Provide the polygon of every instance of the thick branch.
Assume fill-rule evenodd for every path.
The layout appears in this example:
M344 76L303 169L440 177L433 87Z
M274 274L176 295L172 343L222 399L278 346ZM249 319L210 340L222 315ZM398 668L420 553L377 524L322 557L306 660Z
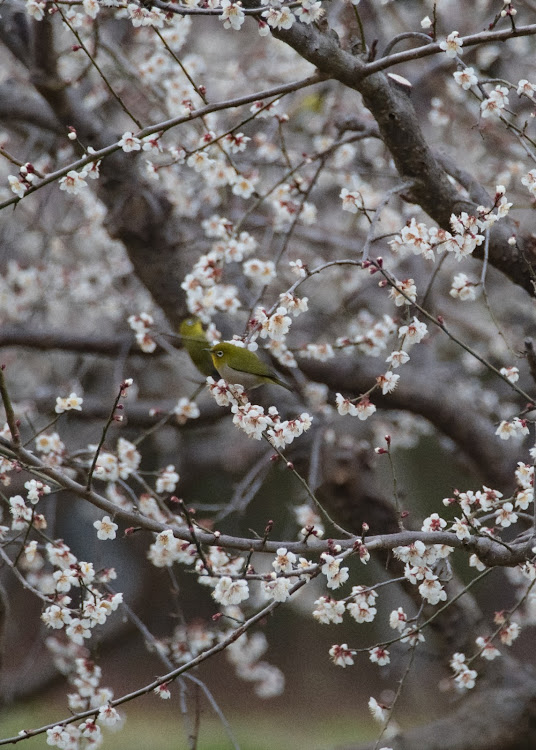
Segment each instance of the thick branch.
M464 698L456 710L447 717L401 733L397 736L389 739L389 746L396 750L414 750L419 747L428 750L532 750L536 743L536 683L524 670L511 670L511 681L518 684L484 690ZM372 750L373 744L346 746L345 750Z
M381 549L392 549L397 546L408 545L419 539L426 544L444 544L457 548L462 548L473 552L488 565L514 566L533 556L531 549L534 543L531 533L521 535L517 543L511 542L507 548L502 542L486 537L476 537L461 542L453 532L422 532L404 531L396 534L377 535L366 539L367 548L372 552ZM0 437L0 445L3 449L2 454L18 458L23 466L34 468L41 474L52 479L55 483L110 515L135 528L158 532L171 528L177 538L190 542L195 540L186 525L164 524L144 516L139 513L123 510L100 494L87 488L65 474L61 470L47 466L31 452L21 447L17 448L10 441ZM211 532L196 530L195 537L199 543L214 546L220 546L232 549L270 553L275 553L279 547L283 546L297 554L321 553L332 549L332 540L322 541L310 537L307 542L279 541L237 537ZM334 541L344 549L349 549L354 545L355 538Z

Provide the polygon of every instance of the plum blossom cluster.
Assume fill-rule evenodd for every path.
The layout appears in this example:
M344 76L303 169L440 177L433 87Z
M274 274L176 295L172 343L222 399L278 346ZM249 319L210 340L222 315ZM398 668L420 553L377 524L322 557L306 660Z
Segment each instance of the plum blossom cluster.
M514 496L510 498L503 498L503 494L486 486L475 492L471 490L461 492L457 490L453 493L453 497L443 499L444 506L459 505L462 512L462 518L455 518L453 525L449 530L453 531L460 540L468 539L472 533L494 535L494 529L482 526L479 516L493 514L496 526L500 528L507 528L518 521L518 512L527 510L530 503L534 500L533 477L533 467L529 465L519 462L515 473L517 486ZM473 554L471 564L480 569L485 569ZM445 522L441 519L443 529Z
M188 309L207 324L217 311L235 313L241 306L235 286L222 283L223 271L225 263L241 262L255 250L257 245L256 240L248 233L243 231L236 237L232 223L226 219L218 216L214 216L202 223L206 236L216 238L210 251L197 260L191 272L187 274L181 286L186 293ZM245 267L250 275L263 274L270 268L259 261L256 272L251 265Z
M284 690L285 680L283 673L275 666L261 659L268 647L266 638L262 632L256 632L252 634L245 633L236 640L225 650L227 658L234 668L236 675L241 679L254 684L254 694L263 699L272 698L282 694ZM230 613L237 619L243 619L242 612L235 606Z
M362 311L353 322L347 335L336 339L335 346L348 355L352 355L355 350L368 356L375 357L379 356L386 350L389 340L397 330L397 325L394 319L390 315L384 314L381 319L375 320L367 311ZM309 357L323 360L313 352L309 352ZM330 356L335 356L332 347Z
M456 652L451 656L450 665L454 673L454 682L457 689L462 692L471 689L475 686L478 673L476 670L470 668L466 655L460 652ZM508 620L503 612L496 612L494 619L495 624L499 626L495 634L503 645L510 646L520 633L520 629L518 624ZM469 661L470 664L477 655L488 661L491 661L500 656L502 652L494 645L492 637L486 636L478 636L475 641L478 651Z
M47 729L47 745L65 750L73 750L84 747L100 747L104 741L101 726L112 726L122 719L116 709L110 705L114 694L110 688L100 686L102 678L102 669L85 654L85 649L74 651L54 638L49 638L46 644L54 656L57 666L67 673L68 679L76 691L69 694L69 708L74 714L95 708L96 716L91 716L79 724L56 725Z
M509 105L508 94L508 88L501 85L497 85L487 98L483 100L480 107L482 118L488 118L494 116L500 115L502 110L503 110Z
M27 577L33 586L37 587L51 603L44 609L41 618L47 627L56 630L64 630L65 635L72 644L82 646L87 639L91 638L93 629L99 625L105 624L108 618L118 608L122 601L122 593L112 594L102 593L98 584L107 583L116 576L112 569L96 574L92 562L78 561L68 546L62 542L46 544L44 550L38 549L37 543L29 542L30 548L24 551L27 558L26 565L33 575ZM73 589L77 591L76 599L79 604L71 606L73 599L69 594ZM45 567L47 562L55 568L52 573L46 572Z
M363 421L367 419L376 412L376 406L365 396L357 400L351 400L343 397L342 393L336 393L336 404L338 413L342 416L346 415L355 416L360 420Z
M218 601L217 596L222 595L224 600L228 593L231 597L236 591L229 593L229 582L243 573L244 567L244 558L239 555L234 555L220 547L212 546L205 554L205 559L197 559L195 566L195 570L198 576L198 580L201 585L209 586L215 588L221 580L226 579L225 583L221 586L217 594L213 592L213 598ZM218 603L226 604L237 603L223 601ZM247 582L243 581L247 586ZM248 598L249 594L244 598Z
M8 175L8 181L11 191L20 198L23 198L27 190L35 183L38 178L34 167L31 163L27 163L20 167L18 175Z
M393 553L395 557L404 563L404 575L409 582L418 586L419 593L426 602L432 605L436 605L441 601L445 601L447 596L438 577L434 571L434 566L439 560L447 558L454 548L442 544L426 545L419 540L410 545L393 548ZM434 514L423 522L423 531L440 531L447 523Z
M418 223L414 217L402 230L399 236L388 242L394 253L400 253L404 248L416 255L422 255L425 259L434 260L436 252L452 252L458 261L470 256L476 248L484 242L485 237L483 233L497 221L507 215L512 204L506 200L504 186L498 185L496 189L495 201L493 208L478 207L475 216L462 212L459 217L453 214L450 220L452 232L436 227L428 227L423 223Z
M463 273L454 275L451 288L449 292L450 296L461 301L474 301L477 296L477 292L480 286L479 283L471 280Z
M141 455L134 444L124 438L120 437L117 442L117 450L115 454L107 451L101 451L98 456L94 472L94 477L103 481L113 483L122 480L128 479L132 473L136 472L141 462ZM97 445L89 445L88 448L91 458L88 463L91 464L91 461L98 447Z
M156 28L162 28L166 19L165 15L159 8L155 7L146 8L134 3L129 3L126 8L127 14L135 28L146 26L150 26Z
M156 537L155 541L151 544L148 553L148 558L153 565L158 568L171 567L175 562L186 565L191 565L196 561L197 555L196 546L175 537L172 530L168 529L159 533Z
M155 351L156 347L156 343L149 333L154 323L154 319L150 314L143 312L138 315L131 315L127 321L131 329L135 332L136 342L140 346L141 350L147 353L151 353Z
M465 654L458 652L452 655L450 662L450 665L455 675L454 682L458 690L462 691L472 689L475 685L478 674L475 670L471 669L467 666Z
M209 392L220 406L230 406L233 414L233 423L245 432L247 436L260 441L264 435L275 448L283 448L291 443L311 427L313 419L306 411L291 420L282 420L276 406L270 406L266 412L262 406L250 403L242 386L235 384L231 385L222 379L216 381L211 377L207 377L207 384Z
M511 421L502 420L495 432L502 440L508 440L511 438L521 439L530 433L529 432L527 421L518 417L514 417Z
M286 232L296 220L307 226L314 224L317 219L317 209L315 205L303 199L303 192L308 188L303 178L294 179L293 184L282 183L271 193L269 202L273 212L273 228L275 232ZM277 120L281 121L286 117L279 114ZM273 155L277 156L277 152L270 152L270 159ZM268 146L267 141L263 149L265 153Z
M66 452L65 446L57 432L50 433L44 432L36 437L35 442L36 451L40 454L40 458L47 466L54 467L60 466L63 462Z
M323 596L316 600L313 616L317 621L323 624L339 624L343 622L343 615L346 610L357 623L369 623L373 621L377 613L376 605L377 593L374 589L358 586L353 586L350 596L338 601L327 596ZM346 644L332 646L329 653L334 663L338 666L344 667L354 665L353 656L357 653ZM387 665L390 661L389 650L379 647L375 647L369 651L369 658L380 666Z
M533 197L536 197L536 169L532 169L521 178L521 182L528 190Z

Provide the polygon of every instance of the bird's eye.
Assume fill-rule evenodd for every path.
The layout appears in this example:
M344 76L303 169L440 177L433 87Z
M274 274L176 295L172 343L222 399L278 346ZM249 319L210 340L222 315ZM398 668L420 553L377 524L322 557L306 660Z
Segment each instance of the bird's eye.
M223 351L221 350L217 350L216 353L217 356L221 358L223 355Z

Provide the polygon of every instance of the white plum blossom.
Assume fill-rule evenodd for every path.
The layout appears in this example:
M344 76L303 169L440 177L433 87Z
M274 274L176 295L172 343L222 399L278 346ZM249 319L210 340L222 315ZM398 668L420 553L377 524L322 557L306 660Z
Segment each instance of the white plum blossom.
M447 522L436 513L434 513L425 519L422 526L422 531L440 531L446 527Z
M266 20L266 22L270 27L278 29L290 29L295 22L296 18L288 7L277 8L271 7L270 9L265 11L261 14Z
M490 661L496 658L502 654L493 644L490 638L480 636L476 638L475 642L477 646L481 651L480 656L485 659Z
M325 12L321 6L321 2L317 0L301 0L301 7L294 10L295 14L302 23L310 24L315 22L322 18Z
M297 259L296 261L290 261L289 266L292 272L300 278L305 278L307 275L307 270L305 265L301 259ZM536 170L534 170L534 171L536 175Z
M192 401L185 397L181 397L173 410L179 424L185 424L188 419L197 419L200 415L200 411L198 406L195 401Z
M156 482L156 489L157 493L170 493L174 492L180 477L176 471L174 465L169 464L165 469L161 470Z
M398 338L404 338L405 343L409 345L420 343L427 333L427 327L425 323L420 321L415 316L411 324L399 327L398 332Z
M276 573L272 572L267 579L261 583L261 588L264 594L267 598L271 598L275 601L282 602L286 601L290 595L290 589L292 586L292 582L289 578L283 577L278 577Z
M529 429L525 420L523 420L515 416L514 419L510 422L503 420L498 427L495 432L502 440L507 440L511 437L520 438L529 434Z
M65 727L58 725L46 730L47 734L47 745L54 746L61 748L67 748L71 742L71 738Z
M471 670L466 668L459 671L454 680L457 687L461 690L472 689L475 685L478 674L475 670Z
M462 301L474 301L476 298L478 282L471 281L464 273L460 273L454 276L449 294L454 298L460 299Z
M508 367L504 367L500 369L500 373L505 377L511 382L514 383L519 380L519 369L513 365Z
M264 261L257 259L250 259L245 261L242 266L244 275L250 278L257 283L265 285L269 284L276 278L276 271L274 261Z
M322 553L321 558L324 563L321 568L321 572L327 577L327 587L331 589L335 589L339 587L348 580L349 574L348 568L344 567L341 568L341 560L327 553Z
M344 601L338 601L325 596L322 596L314 602L315 608L312 613L314 618L319 622L323 624L339 624L343 622L343 617L346 607Z
M289 292L280 293L279 302L280 300L280 305L286 308L287 312L297 318L302 313L308 311L308 298L306 297L301 298Z
M513 508L513 504L509 502L505 502L495 513L496 523L504 528L508 527L512 524L517 523L518 517Z
M519 624L514 622L511 622L503 627L499 633L499 638L502 644L509 646L512 645L513 641L517 639L521 631Z
M274 314L264 320L261 327L260 334L260 338L269 338L275 341L282 341L289 331L293 320L287 315L287 307L279 306Z
M224 28L227 29L231 28L235 30L239 30L245 21L245 14L241 2L231 2L231 0L222 0L221 7L223 10L220 18L223 22Z
M405 629L408 619L408 618L401 606L397 610L393 610L390 615L389 620L389 624L392 629L398 630L401 632Z
M119 722L121 718L119 714L115 708L109 705L104 705L99 708L97 720L103 724L107 726L112 726Z
M83 188L87 186L87 183L84 179L86 173L79 173L74 170L70 170L64 177L60 179L59 184L60 189L68 193L75 195L79 193Z
M25 482L24 486L28 491L27 498L31 503L36 504L42 496L51 492L50 486L38 480L32 479Z
M467 519L460 519L456 518L454 523L449 530L454 532L458 538L458 539L462 541L466 539L469 539L471 535L471 531L466 520Z
M382 391L382 394L385 395L393 391L396 387L400 378L400 374L395 374L391 371L387 371L386 373L377 377L376 380Z
M84 645L84 639L88 639L91 638L90 621L87 619L73 618L66 628L65 633L68 638L74 643L80 645Z
M504 108L508 105L508 89L504 86L497 85L488 97L482 101L480 108L482 117L487 118L495 115L499 115Z
M70 623L72 619L70 610L68 608L59 606L54 604L46 608L41 615L41 619L47 627L55 629L61 629Z
M525 186L534 197L536 197L536 169L532 169L521 178L521 184Z
M393 369L395 369L404 364L408 362L410 359L409 355L403 350L394 351L385 359L386 363L390 364Z
M98 14L100 10L100 6L97 0L83 0L83 8L86 13L90 18L95 19Z
M45 17L45 13L46 3L35 0L27 0L26 5L26 9L27 13L37 21L41 21Z
M417 292L415 283L413 279L406 279L402 281L395 280L396 286L392 286L389 293L389 297L394 300L396 306L409 305L416 301Z
M459 31L452 31L446 38L446 39L439 44L440 48L445 52L447 56L453 58L457 56L462 54L462 49L463 41L459 37Z
M359 623L370 622L374 620L377 610L374 606L372 606L367 597L357 596L354 601L349 602L347 605L347 610L354 620Z
M486 569L486 565L480 561L476 554L471 554L469 560L469 566L472 567L476 568L477 571L482 572Z
M272 563L272 566L276 572L280 572L287 573L292 572L294 566L296 562L296 557L294 553L290 552L285 548L278 548L275 559Z
M331 344L327 343L322 344L308 344L304 349L300 351L300 357L308 359L314 359L323 362L335 357L335 353Z
M128 152L141 150L142 145L142 141L136 137L129 131L126 131L118 142L118 144L124 152Z
M336 393L336 400L337 410L339 414L343 416L348 414L352 416L357 416L358 414L357 406L350 400L343 397L341 393Z
M237 196L247 199L251 197L254 193L255 189L254 181L243 176L237 173L233 181L232 193Z
M349 212L354 213L364 209L364 200L362 194L357 190L351 191L344 187L341 191L339 196L342 200L342 209Z
M517 93L520 96L524 95L533 100L534 93L536 92L536 86L525 79L518 80Z
M471 67L467 67L463 69L454 73L453 76L456 82L462 89L467 90L474 86L478 83L478 78L475 74L475 70Z
M369 700L368 705L370 711L374 719L380 723L385 723L388 717L389 713L387 708L378 702L375 698L371 697Z
M30 186L20 179L20 178L13 175L9 175L8 180L11 191L20 198L24 197L26 190ZM43 6L45 5L43 2Z
M419 586L419 592L424 599L430 604L435 605L442 601L444 601L448 598L440 583L437 576L430 571L427 571L423 581Z
M247 581L242 579L233 581L229 576L223 576L218 582L212 594L215 601L223 605L230 605L239 604L243 601L249 599L249 590Z
M83 399L74 392L72 392L69 396L64 398L58 396L56 400L55 412L59 414L66 412L64 411L74 410L81 411L82 407Z
M354 664L353 655L356 653L351 649L349 649L347 642L339 645L334 645L329 649L329 653L335 665L345 668L346 666L350 666Z
M101 540L105 540L109 539L112 540L116 538L116 532L119 526L112 521L109 516L105 515L101 520L94 521L93 525L97 530L97 537Z
M388 650L378 646L374 648L369 651L369 657L371 662L376 663L380 666L386 665L390 663L390 655Z

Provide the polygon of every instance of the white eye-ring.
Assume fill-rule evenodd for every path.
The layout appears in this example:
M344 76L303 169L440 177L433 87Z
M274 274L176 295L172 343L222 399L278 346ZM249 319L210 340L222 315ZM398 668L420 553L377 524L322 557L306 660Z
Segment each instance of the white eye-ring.
M216 350L216 355L221 358L223 355L223 351L219 350L217 352Z

